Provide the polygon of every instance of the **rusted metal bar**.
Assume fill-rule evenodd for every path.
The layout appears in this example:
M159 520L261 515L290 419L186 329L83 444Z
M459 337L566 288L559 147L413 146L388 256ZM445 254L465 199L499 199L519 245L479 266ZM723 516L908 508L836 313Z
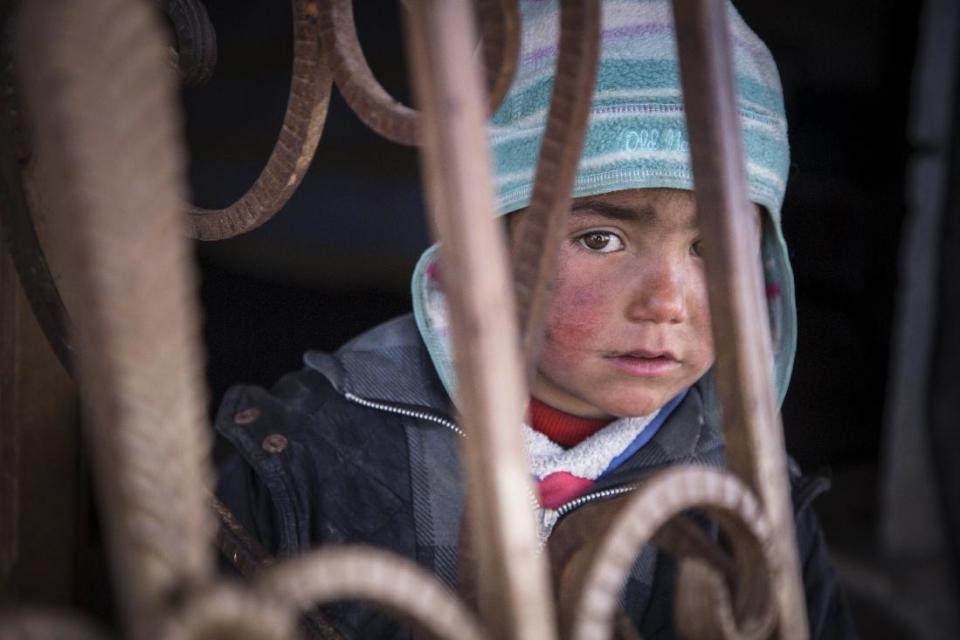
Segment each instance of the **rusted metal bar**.
M0 97L0 159L0 225L3 231L0 242L10 254L9 272L4 272L3 295L13 295L19 279L32 312L52 350L68 374L73 374L72 362L75 357L72 323L45 257L21 183L22 177L14 155L17 133L12 116L13 85L7 82ZM270 557L249 534L223 504L215 500L213 508L220 521L217 542L223 554L234 563L244 575L248 575L258 566L257 561L269 561ZM15 486L16 468L17 421L4 418L0 472L4 478L0 493L9 493L8 498L0 498L0 503L13 506L1 509L11 514L0 521L0 528L8 530L0 536L16 534L17 515ZM0 411L15 416L15 397L12 390L16 370L12 361L0 369L0 375L9 378L9 395L0 391ZM15 330L16 322L4 320L2 328L6 332ZM0 561L0 567L9 566ZM12 542L5 546L13 548Z
M328 0L320 5L319 16L322 42L326 50L337 86L344 99L358 117L369 127L380 135L396 143L413 146L420 143L420 114L415 110L395 100L377 81L364 56L356 29L353 10L353 0ZM487 63L486 78L490 90L487 102L491 114L504 98L515 73L520 45L520 38L518 11L513 0L480 0L477 5L483 33L484 56Z
M0 154L0 173L0 225L14 267L18 275L31 309L47 340L64 369L71 373L75 351L67 312L41 247L19 180L19 172L12 163L6 148ZM0 133L0 141L10 139Z
M560 39L554 85L540 159L537 166L530 206L513 233L511 251L514 273L522 346L528 379L535 374L546 314L556 269L556 260L571 203L573 188L582 150L595 84L600 46L600 0L561 3Z
M696 629L715 628L718 634L709 637L727 638L765 638L774 621L767 573L772 564L769 526L752 491L730 472L688 465L672 467L656 474L625 499L623 506L605 515L601 508L600 523L608 519L611 523L586 542L579 558L573 557L567 579L560 584L559 608L564 636L579 640L599 640L610 636L620 595L634 560L644 546L668 531L665 527L671 519L690 509L701 509L716 520L727 534L732 547L737 573L735 597L730 597L723 579L723 564L710 562L709 557L698 558L693 554L681 558L681 565L692 562L705 568L694 577L682 572L678 578L677 592L685 592L683 602L686 608L679 612L676 621L683 637L702 638L701 633L683 633L691 628L691 618L697 618ZM674 540L666 545L676 551L683 541ZM710 606L719 601L723 607Z
M316 0L293 0L294 56L290 89L284 118L278 138L264 167L254 183L237 201L222 209L209 209L191 205L188 211L193 236L201 240L218 240L233 237L251 230L265 223L283 207L299 186L314 156L326 118L332 84L332 78L324 51L319 41L317 20L319 11Z
M86 303L76 310L80 378L100 500L123 619L132 638L148 638L155 634L167 608L212 577L213 561L209 544L213 532L206 504L210 479L197 313L193 306L194 289L181 205L185 182L173 82L165 63L165 47L156 15L146 3L117 0L71 0L25 4L20 23L18 60L30 60L29 69L20 68L38 154L50 161L42 181L53 212L69 212L77 224L72 270Z
M260 601L304 610L316 604L345 600L362 600L376 605L433 638L448 640L485 640L502 637L487 633L463 603L434 577L413 561L381 549L352 545L343 545L314 551L268 569L255 586Z
M61 364L69 373L74 353L67 312L41 247L23 188L20 166L21 155L26 155L26 150L21 148L22 134L20 129L11 60L10 69L4 68L0 76L0 230L32 311ZM0 60L6 61L0 51Z
M519 58L521 28L518 3L514 0L476 0L478 27L481 35L485 66L486 84L489 94L489 102L491 111L495 110L502 102L514 78Z
M545 559L538 551L536 528L530 502L533 493L519 427L527 398L520 357L503 232L493 218L490 160L485 132L485 104L480 71L474 59L471 43L476 39L470 2L418 0L410 3L407 18L407 41L413 87L423 117L421 135L423 164L429 210L440 241L443 274L458 286L448 288L454 357L457 374L457 404L462 413L461 423L469 436L465 442L465 463L468 481L468 509L475 525L474 548L479 564L478 601L481 615L493 638L552 638L556 632L549 592Z
M183 85L193 87L200 86L208 82L212 76L217 62L217 50L216 33L203 3L198 0L160 0L160 6L172 24L176 40L176 49L177 65Z
M399 144L414 145L418 143L419 118L416 111L392 98L375 78L363 54L356 30L352 0L328 0L320 6L319 22L321 39L330 61L331 71L341 95L357 116L368 126L382 136Z
M248 578L257 574L265 568L274 564L275 560L258 541L251 536L233 514L220 500L212 498L212 506L221 523L216 535L217 544L223 554L240 572L243 576Z
M741 130L735 92L725 2L721 0L673 0L683 88L694 173L697 210L704 237L712 239L704 245L711 312L717 352L718 388L722 401L729 467L757 493L772 527L775 548L774 589L779 611L778 632L782 638L805 638L808 633L796 546L783 434L773 389L773 362L770 330L763 294L763 282L757 258L759 250L751 222Z
M241 573L246 579L252 579L268 568L276 565L276 559L268 553L256 539L252 537L234 515L220 500L212 498L213 511L217 514L220 524L216 536L217 545L221 552ZM338 640L342 637L329 623L321 612L314 610L304 612L301 626L306 637L314 640Z

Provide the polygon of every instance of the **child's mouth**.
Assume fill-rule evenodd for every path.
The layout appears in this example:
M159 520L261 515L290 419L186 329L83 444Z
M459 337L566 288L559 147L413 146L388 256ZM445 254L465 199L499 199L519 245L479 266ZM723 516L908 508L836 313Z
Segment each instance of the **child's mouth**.
M671 352L657 351L633 351L613 355L608 357L619 369L631 375L639 377L656 377L666 375L681 365L679 361Z

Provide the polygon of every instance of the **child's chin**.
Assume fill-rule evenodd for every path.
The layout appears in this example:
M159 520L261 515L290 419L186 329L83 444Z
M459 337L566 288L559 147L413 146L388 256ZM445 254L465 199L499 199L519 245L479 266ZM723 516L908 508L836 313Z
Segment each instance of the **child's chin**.
M631 379L625 383L621 381L616 381L607 385L607 392L601 398L594 398L598 407L610 415L624 417L646 416L654 413L667 404L686 388L695 382L677 379L653 381Z
M607 403L601 408L611 415L619 417L628 417L645 416L654 413L669 401L669 398L663 399L656 397L646 397L642 398L632 398L626 401L622 398L614 399Z

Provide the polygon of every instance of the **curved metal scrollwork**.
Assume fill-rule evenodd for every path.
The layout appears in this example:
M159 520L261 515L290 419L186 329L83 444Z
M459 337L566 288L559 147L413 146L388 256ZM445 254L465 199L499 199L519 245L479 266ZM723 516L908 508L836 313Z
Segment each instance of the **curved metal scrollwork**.
M24 4L17 56L32 63L22 78L36 153L45 168L38 178L52 210L76 222L76 254L70 271L87 304L76 310L77 366L125 628L133 638L288 638L299 615L321 602L355 598L379 606L436 638L555 638L606 638L618 628L617 599L637 553L649 542L679 557L678 628L692 638L748 638L804 636L792 604L795 561L786 550L781 471L782 445L764 435L775 421L745 416L742 403L727 411L734 474L702 468L673 468L652 477L628 497L569 516L557 526L551 552L560 605L556 615L527 500L528 474L517 429L525 396L522 362L516 346L507 253L492 217L492 194L469 186L490 181L483 120L505 95L516 66L519 32L516 4L505 0L479 1L489 96L473 53L473 13L469 3L411 0L406 26L419 113L394 103L371 76L357 41L349 0L294 0L295 39L294 74L283 130L260 178L235 205L216 211L193 208L183 221L184 155L161 27L147 3L127 0L50 0ZM360 118L388 138L411 145L422 138L428 202L443 244L444 274L462 285L449 290L461 409L472 436L465 442L474 554L481 566L477 601L481 622L431 576L401 557L355 547L327 548L284 561L268 558L224 512L220 540L251 579L248 587L218 582L209 543L211 539L209 439L205 423L198 319L185 225L200 239L226 238L259 225L279 209L299 185L320 137L333 76ZM563 2L559 68L528 221L512 251L528 370L535 357L563 213L568 206L586 124L599 44L599 0ZM92 638L98 634L69 622L17 614L3 618L0 636ZM162 3L200 31L179 41L182 63L211 33L192 0ZM49 323L48 337L65 334L67 320L48 269L39 262L37 295L63 324ZM723 23L716 14L677 11L682 27L702 40L716 37ZM17 247L43 258L31 226L8 216L3 225ZM682 514L694 508L716 520L730 545L728 554ZM18 166L10 153L3 163L4 192L17 195ZM690 128L695 156L711 155L713 141L700 142L706 117ZM676 5L721 8L714 0L677 0ZM23 198L0 204L6 212L28 211ZM196 70L209 69L210 57L198 48ZM15 124L4 118L3 141L12 139ZM681 59L692 60L688 45L680 38ZM590 535L575 529L589 515ZM723 278L742 267L721 264ZM492 301L506 314L487 313Z
M20 167L12 153L5 151L0 153L0 228L29 305L45 337L61 364L68 372L72 370L75 353L69 316L41 246L22 186ZM9 119L0 112L0 144L8 151L16 135Z
M206 84L213 75L217 61L217 50L216 33L203 4L198 0L161 0L161 8L172 24L176 40L175 52L177 65L182 83L186 86L194 87Z
M572 557L560 595L561 615L569 618L570 637L579 640L593 640L610 637L620 595L634 560L643 546L655 540L655 534L673 518L690 509L702 510L716 520L727 535L733 551L736 585L734 604L731 610L722 563L713 566L707 556L689 552L682 556L680 577L677 588L681 603L695 602L696 612L686 612L699 619L708 618L708 627L717 628L718 617L729 627L729 621L736 620L735 634L727 637L746 638L766 637L774 620L771 604L768 574L775 563L771 553L770 528L752 492L732 474L707 468L675 467L659 473L638 489L614 515L608 529ZM661 544L678 552L681 547L669 539L660 539ZM702 603L711 601L719 602L720 608L707 610Z
M478 27L484 54L486 81L489 97L490 112L496 110L502 102L513 81L518 63L520 44L520 20L517 2L510 0L476 0Z
M431 575L410 561L391 553L359 546L343 546L309 553L265 570L247 590L225 583L194 599L184 611L171 619L162 637L166 640L195 640L218 637L270 639L289 637L297 613L307 611L316 605L344 600L362 601L375 605L434 638L456 638L464 640L484 640L487 636L469 611Z
M188 210L192 233L199 240L218 240L232 237L251 230L266 222L283 207L296 190L309 167L320 139L328 108L332 80L324 50L318 39L317 19L319 10L316 0L293 0L294 38L293 71L285 115L278 138L264 168L252 186L234 203L223 209L208 209L191 205Z
M17 96L13 47L15 20L8 18L2 25L0 49L0 228L29 305L45 337L61 364L69 371L75 351L70 337L69 318L44 253L34 225L21 177L22 168L30 159L26 132L21 123L19 100Z
M190 599L183 610L167 618L161 631L156 636L162 640L212 640L222 638L245 640L283 640L293 637L295 626L290 604L266 599L245 586L226 583L220 583Z
M333 74L338 88L346 101L361 120L380 135L396 143L413 146L420 143L418 112L392 98L374 76L365 58L357 35L353 11L353 0L330 0L322 5L320 12L321 38L330 60ZM482 0L478 5L487 72L490 112L494 111L503 99L513 79L519 51L519 20L516 4L509 0Z
M374 604L436 638L459 638L465 640L482 640L488 637L474 617L452 593L431 575L411 561L391 553L368 548L349 546L312 552L265 572L256 587L265 599L304 609L318 603L326 603L341 600L358 600Z

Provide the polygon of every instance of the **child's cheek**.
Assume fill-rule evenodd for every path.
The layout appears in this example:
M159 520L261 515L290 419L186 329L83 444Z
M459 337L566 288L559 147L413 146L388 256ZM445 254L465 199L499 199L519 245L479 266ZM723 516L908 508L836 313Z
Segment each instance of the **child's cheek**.
M548 345L564 346L575 349L583 349L594 343L601 332L607 313L604 293L598 283L584 282L573 284L560 280L554 292L554 296L547 319L546 338Z

